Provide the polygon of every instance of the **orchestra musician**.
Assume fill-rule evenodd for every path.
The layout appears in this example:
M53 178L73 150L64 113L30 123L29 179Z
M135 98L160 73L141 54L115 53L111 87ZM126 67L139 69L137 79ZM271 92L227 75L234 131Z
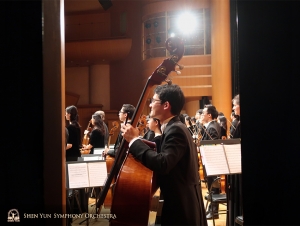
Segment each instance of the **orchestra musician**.
M92 117L91 122L93 126L93 128L90 135L89 144L83 146L82 150L85 151L85 150L89 150L88 153L90 154L94 154L94 148L104 148L105 146L104 142L106 135L107 137L104 125L105 124L101 118L99 114L93 114Z
M66 119L69 123L67 126L68 132L69 134L66 149L66 161L76 161L79 159L77 158L81 156L80 150L81 146L81 131L80 127L81 127L78 121L79 118L78 113L77 107L73 105L66 107L66 116L65 114ZM79 191L79 195L81 210L86 213L88 208L87 208L84 189L77 189ZM69 197L74 191L73 189L69 189Z
M233 135L236 129L237 125L239 121L239 115L236 115L234 111L231 113L231 119L230 134L230 138L233 138ZM239 139L239 136L238 137Z
M228 205L227 220L227 225L234 225L235 223L235 219L237 216L241 216L243 215L242 204L242 197L241 180L242 182L241 174L237 174L235 175L227 175L226 181L226 185L227 201ZM239 94L232 99L233 107L234 114L240 117L240 99ZM241 125L240 120L239 120L233 133L232 139L233 138L241 138Z
M233 98L232 102L233 100L233 109L236 116L237 114L240 118L240 100L239 95L237 95ZM235 131L233 134L233 138L241 138L241 130L240 119L237 123Z
M221 130L221 139L227 139L227 120L225 116L219 116L218 119L218 123L220 124Z
M107 146L109 137L109 131L107 126L105 122L105 112L101 110L97 111L93 114L99 114L103 122L104 127L105 131L104 143L106 147Z
M133 105L129 104L123 104L122 108L121 109L118 114L119 118L119 119L121 122L121 124L129 123L129 124L131 123L131 119L135 110L135 108ZM116 157L115 156L123 138L122 134L120 132L115 143L113 150L110 150L110 149L106 147L105 152L104 150L104 155L108 154L109 156L114 157Z
M218 112L215 107L216 106L210 105L205 105L203 110L202 113L202 120L204 124L204 132L201 140L213 140L220 139L221 132L221 128L219 124L216 120L218 116ZM215 205L209 204L209 209L206 215L207 220L208 219L212 219L212 212L214 215L214 219L220 218L219 217L218 211L219 209L219 205L217 204L213 204ZM217 177L218 176L207 176L206 171L204 165L204 172L206 177L208 188L210 188L213 182ZM213 194L217 194L221 193L219 188L214 188L211 190L215 193Z
M152 141L156 143L156 150L159 154L160 152L161 136L162 135L161 126L160 120L156 118L152 117L150 117L148 122L149 124L149 130L153 132L154 136L151 140Z
M139 161L148 168L154 171L157 175L157 181L164 199L161 218L161 225L202 225L206 226L207 222L205 218L205 212L201 188L199 184L198 162L196 146L193 142L192 138L186 126L182 124L178 116L183 107L185 102L185 98L183 93L179 86L166 84L167 85L160 85L155 88L154 95L149 107L151 108L150 116L159 119L162 124L162 136L160 153L154 151L139 138L139 130L128 124L122 125L121 130L123 136L129 144L129 152Z
M145 132L143 136L143 140L144 139L151 141L155 136L155 135L154 131L149 128L149 122L150 118L151 117L147 116L146 121L146 125Z
M67 127L66 127L68 131L68 137L66 149L66 161L76 161L79 159L77 158L81 156L80 150L81 142L81 131L80 127L81 127L78 121L78 117L79 119L77 108L73 105L66 107L66 112L65 116L68 123Z

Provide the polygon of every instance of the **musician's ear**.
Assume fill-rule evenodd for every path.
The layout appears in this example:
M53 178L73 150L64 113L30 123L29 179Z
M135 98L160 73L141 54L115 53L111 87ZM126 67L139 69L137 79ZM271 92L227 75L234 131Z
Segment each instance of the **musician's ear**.
M163 103L164 108L167 109L171 107L170 103L167 101Z

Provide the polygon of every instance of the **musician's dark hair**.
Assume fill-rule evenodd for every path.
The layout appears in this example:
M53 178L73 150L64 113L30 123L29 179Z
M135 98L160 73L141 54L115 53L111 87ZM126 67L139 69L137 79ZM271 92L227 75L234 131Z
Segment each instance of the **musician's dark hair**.
M198 113L201 115L203 111L203 109L199 109L195 112Z
M183 93L181 89L178 85L174 84L168 85L170 84L166 84L164 85L160 85L156 87L154 92L158 95L161 101L161 105L162 104L168 101L171 106L171 112L173 115L177 115L179 116L182 109L185 103L185 98Z
M225 116L219 116L220 126L223 127L227 132L227 120Z
M129 104L123 104L122 108L123 108L124 113L127 113L128 115L128 119L131 119L135 111L135 107L133 105Z
M185 118L184 114L180 114L179 117L180 121L184 124L185 124Z
M233 97L232 102L235 101L236 101L236 104L240 105L240 98L238 93L235 97L234 95L234 99Z
M224 113L222 112L218 112L218 116L221 117L219 116L224 116Z
M78 121L79 119L78 111L76 107L77 106L72 105L67 107L66 106L66 111L69 115L70 113L70 124L74 125L76 127L81 127Z
M206 105L205 104L204 108L207 108L207 114L211 114L212 118L212 119L216 119L218 116L218 110L217 112L216 107L210 104Z
M186 116L185 119L187 122L188 120L189 126L192 126L191 117L190 116Z
M95 121L94 120L94 125L93 130L97 130L100 131L100 132L103 136L105 133L104 123L100 114L93 114L92 117Z
M191 121L195 123L196 123L196 118L195 117L191 117Z
M159 119L152 117L152 119L156 121L158 123L158 127L161 133L162 133L161 128L161 124Z

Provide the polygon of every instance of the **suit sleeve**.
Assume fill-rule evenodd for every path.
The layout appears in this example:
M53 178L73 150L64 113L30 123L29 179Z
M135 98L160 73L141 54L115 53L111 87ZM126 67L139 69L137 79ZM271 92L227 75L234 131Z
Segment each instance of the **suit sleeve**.
M180 127L172 126L167 134L165 134L164 143L161 147L161 151L159 154L145 144L141 140L137 140L130 146L130 151L134 157L140 161L148 168L152 170L161 174L166 174L170 172L177 164L186 152L187 148L185 134Z
M213 140L219 139L218 130L217 132L216 128L212 127L210 127L207 132L208 132L208 133L212 139Z

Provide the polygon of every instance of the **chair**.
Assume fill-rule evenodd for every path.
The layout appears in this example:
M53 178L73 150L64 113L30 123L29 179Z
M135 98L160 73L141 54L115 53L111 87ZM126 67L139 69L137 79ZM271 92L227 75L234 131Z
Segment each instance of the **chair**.
M208 204L211 203L212 207L214 204L218 205L220 204L228 206L227 205L227 198L226 193L214 194L213 189L216 188L220 189L221 192L221 178L219 177L217 177L213 182L211 185L210 189L209 187L208 195L205 196L206 204L206 209L207 213L211 213L213 222L213 225L215 226L215 222L214 215L215 212L213 208L209 209L208 208ZM218 210L218 214L227 214L227 207L226 210Z

